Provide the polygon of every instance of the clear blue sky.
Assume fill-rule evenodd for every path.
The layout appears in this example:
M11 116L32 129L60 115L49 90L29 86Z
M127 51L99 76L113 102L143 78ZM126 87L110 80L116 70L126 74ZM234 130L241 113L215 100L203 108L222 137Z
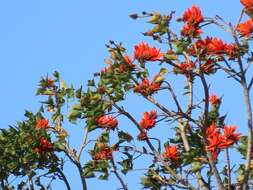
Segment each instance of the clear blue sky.
M160 11L163 13L168 13L172 10L177 10L177 17L188 7L195 4L201 7L204 15L211 16L218 14L228 20L233 21L238 17L241 6L238 0L144 0L132 1L122 0L118 1L114 0L95 0L91 1L85 0L75 0L71 1L65 0L0 0L0 7L0 78L1 84L0 103L1 107L0 128L4 128L11 124L15 124L15 121L23 119L24 108L35 111L39 108L39 98L35 96L36 87L41 76L52 73L54 70L58 70L66 81L72 83L76 86L83 84L91 77L93 73L104 66L103 61L108 54L104 45L111 39L122 42L129 49L130 54L132 46L146 39L141 34L148 26L144 20L138 21L131 20L128 15L132 13L144 11ZM246 117L240 115L244 112L243 104L234 101L235 106L239 109L234 110L228 102L242 96L238 93L229 94L234 83L229 83L218 81L216 90L220 96L227 93L227 103L224 103L224 112L228 112L235 117L230 117L232 122L241 125L245 124L241 119ZM103 189L108 190L118 185L118 181L114 183L103 183ZM92 182L89 189L98 190L102 188L97 183ZM73 175L69 175L72 177L72 184L76 185L74 189L78 189L80 184ZM78 133L74 133L78 139ZM237 89L233 87L236 93ZM133 185L131 189L135 189Z

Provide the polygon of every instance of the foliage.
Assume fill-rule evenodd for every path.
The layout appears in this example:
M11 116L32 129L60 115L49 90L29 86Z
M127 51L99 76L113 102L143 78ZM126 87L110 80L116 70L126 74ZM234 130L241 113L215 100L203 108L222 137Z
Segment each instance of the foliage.
M37 113L25 112L26 119L6 129L1 129L0 136L0 181L2 189L36 189L50 189L53 180L61 180L68 190L72 189L64 172L64 166L66 159L70 160L80 175L83 190L88 190L87 178L97 178L101 180L108 180L110 175L115 175L123 190L129 189L124 177L138 170L138 158L143 159L143 177L139 180L144 189L158 190L163 189L202 189L206 190L213 189L225 190L240 189L246 190L252 188L253 174L253 153L252 113L250 95L253 79L249 72L253 58L250 44L252 40L253 26L253 0L240 0L244 7L239 18L239 22L234 25L217 16L213 18L204 16L197 6L189 7L176 22L183 23L180 32L172 31L170 26L174 20L174 11L167 15L163 15L157 12L129 15L134 19L146 18L152 29L143 33L161 45L161 49L142 42L134 46L132 56L128 54L122 43L111 41L106 45L110 56L106 60L107 67L95 73L93 78L87 81L87 86L76 88L67 85L56 70L52 76L41 77L37 91L37 95L43 96L42 106ZM234 125L228 125L226 119L227 114L220 112L224 98L210 92L211 80L219 72L238 83L242 89L247 113L248 133L244 135L238 132L241 128ZM139 96L154 106L156 110L146 110L141 118L136 119L121 103L127 101L128 96ZM69 134L65 126L69 123L76 125L83 123L84 137L79 149L72 148L68 138ZM205 36L205 29L211 25L216 25L231 36L231 42L224 42L221 38L210 36ZM151 131L163 124L168 125L172 135L164 134L168 140L164 143L159 137L153 135ZM120 121L122 117L128 119L138 132L127 131ZM178 94L179 87L173 82L173 78L182 78L185 82L183 92ZM173 106L160 103L159 95L166 92ZM231 149L243 158L239 162L230 156ZM10 180L13 176L21 179L18 184L12 185ZM47 184L42 184L42 178L51 178ZM244 22L242 20L247 14L249 19ZM221 161L222 154L226 159L225 163ZM196 91L195 87L201 90Z

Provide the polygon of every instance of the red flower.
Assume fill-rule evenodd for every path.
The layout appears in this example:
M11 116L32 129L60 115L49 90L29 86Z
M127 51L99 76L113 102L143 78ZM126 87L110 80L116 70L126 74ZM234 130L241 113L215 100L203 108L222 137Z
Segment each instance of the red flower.
M176 146L169 146L165 147L165 152L163 153L163 157L167 160L171 160L172 162L177 163L180 158L180 156Z
M248 20L244 22L239 24L237 27L237 31L244 37L249 37L252 32L253 32L253 23L252 19L248 19Z
M222 150L222 148L226 148L234 144L235 143L237 143L240 139L241 134L237 133L235 133L235 131L237 127L238 126L227 126L225 125L223 129L224 135L223 133L224 139L224 141L220 147Z
M229 56L230 58L234 58L236 55L236 53L238 50L237 46L234 44L230 44L224 43L221 39L217 38L213 38L207 37L206 39L202 40L198 40L194 45L189 48L189 53L194 56L196 56L198 53L200 56L211 55L218 55L225 54Z
M239 141L240 139L240 135L239 133L235 133L235 131L237 127L235 126L230 126L230 127L225 125L223 128L223 135L217 127L215 123L212 123L206 130L206 135L208 144L206 148L207 148L207 151L211 152L213 160L216 160L220 150L228 148Z
M215 123L212 123L206 130L206 135L208 143L207 147L205 148L211 153L213 161L217 160L218 155L220 151L219 147L220 145L224 140L224 139L220 133L220 132Z
M197 54L201 55L205 55L206 54L208 49L207 48L208 46L211 42L212 38L207 37L206 39L201 40L197 40L195 44L189 48L189 53L194 56L198 55Z
M133 48L135 48L134 53L135 60L136 59L146 61L156 61L160 59L163 55L158 49L154 47L150 47L147 43L141 43L137 45Z
M36 123L36 128L39 129L43 129L47 130L50 126L49 127L49 123L47 119L38 119Z
M206 129L206 133L207 137L209 137L217 135L219 132L215 123L213 123Z
M201 23L204 19L201 12L200 8L196 6L192 6L192 7L187 9L184 13L182 17L182 20L187 23L191 25L197 25Z
M177 75L177 73L183 74L187 74L191 72L192 72L195 67L195 63L191 61L187 61L189 62L183 62L176 65L179 67L174 67L174 71Z
M243 5L245 8L246 12L252 12L253 10L253 0L240 0L240 1Z
M137 92L143 95L144 96L152 95L155 91L159 90L161 85L161 82L154 82L150 83L149 79L143 79L141 83L139 84L134 88L134 92Z
M217 135L212 135L207 137L208 143L207 150L211 152L215 152L216 151L222 147L223 147L222 144L223 144L225 139L224 138L220 133L215 134Z
M196 6L192 6L192 7L187 9L184 13L182 17L182 20L186 23L183 27L181 31L181 34L184 36L198 37L202 32L200 28L199 29L199 24L204 21L204 19L202 15L201 10Z
M119 67L119 72L122 73L123 73L127 71L126 65L122 64L120 64Z
M118 123L117 119L116 119L111 116L102 116L98 118L97 121L98 125L103 128L109 129L113 129L113 130L117 127Z
M139 124L140 126L141 127L148 130L154 127L156 122L157 114L158 113L154 110L152 111L148 113L149 112L144 112L143 118L141 120Z
M212 93L209 97L209 103L210 101L211 105L216 106L220 104L220 99L217 95L213 94Z
M34 150L40 154L42 154L47 151L51 151L53 148L53 147L52 143L47 140L46 138L42 137L41 137L39 141L39 147L35 148Z
M231 59L235 58L237 55L238 50L239 50L238 46L235 44L227 44L226 47L225 51L226 53L229 57Z
M226 46L226 42L225 44L221 39L217 38L212 38L210 42L207 46L208 53L218 55L225 53Z
M202 32L202 30L197 26L192 25L188 24L185 24L181 30L181 33L182 35L188 37L186 36L198 37Z
M54 85L54 80L53 80L49 78L45 81L47 82L47 86L50 87Z
M99 151L94 154L92 158L97 161L98 160L108 160L112 159L113 155L112 156L113 150L114 149L105 144L101 144L99 147Z

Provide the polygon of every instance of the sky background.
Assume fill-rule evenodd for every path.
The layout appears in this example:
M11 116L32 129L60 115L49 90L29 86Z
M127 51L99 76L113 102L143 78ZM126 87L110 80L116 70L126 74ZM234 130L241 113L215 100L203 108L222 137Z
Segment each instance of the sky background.
M91 77L93 73L104 67L104 60L108 55L107 51L104 45L111 39L123 43L130 55L132 52L132 47L136 44L147 39L140 34L149 28L145 20L135 21L127 16L132 13L159 11L163 13L168 13L172 10L176 10L176 16L179 17L185 9L193 4L198 5L202 9L204 16L213 16L217 13L229 21L235 21L239 15L241 8L239 0L141 0L132 1L122 0L121 1L111 0L104 1L100 0L74 0L70 1L64 0L0 0L0 79L1 83L0 104L0 128L4 128L10 125L14 125L15 121L23 119L24 109L35 111L40 107L39 98L35 96L36 88L41 76L50 75L54 70L58 70L67 83L72 83L77 87L85 83ZM242 97L235 83L227 82L227 80L220 79L219 81L214 81L215 91L219 95L225 95L224 109L224 113L229 112L230 114L229 121L239 125L243 133L243 127L245 124L244 104L236 100ZM88 181L89 189L97 190L101 189L101 184L103 185L103 189L108 190L119 186L118 182L96 182L91 180ZM69 166L69 176L71 180L71 184L77 189L80 187L80 183L71 168ZM136 99L132 99L132 104L129 104L129 109L136 110ZM81 137L79 132L72 132L74 139L79 140ZM223 34L213 28L209 35L218 35ZM230 39L224 35L221 36L229 41ZM145 106L138 101L139 107ZM55 187L61 187L61 184L55 184ZM157 135L161 135L162 133L157 130ZM136 177L127 176L130 180ZM135 189L134 182L131 189Z

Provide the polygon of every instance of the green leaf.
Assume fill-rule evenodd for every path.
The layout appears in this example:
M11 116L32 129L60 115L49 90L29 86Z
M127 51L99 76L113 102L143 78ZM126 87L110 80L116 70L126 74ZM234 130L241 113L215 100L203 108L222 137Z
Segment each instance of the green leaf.
M69 113L68 117L69 121L73 123L75 123L78 118L81 118L82 113L81 112L76 110L73 110Z
M64 151L66 148L64 144L64 142L58 141L59 142L54 142L54 148L60 151Z
M109 139L109 131L102 133L100 137L99 138L99 142L108 143Z
M133 140L133 138L130 134L123 131L119 131L118 134L119 140L121 141L125 141L129 142Z
M58 81L60 79L60 75L58 71L54 71L53 75Z
M133 166L132 159L127 159L123 160L119 162L118 163L122 166L122 170L121 170L123 174L127 174L129 170L132 170L133 168Z
M194 172L195 172L199 171L202 167L202 163L200 162L193 162L191 167L191 171Z
M95 86L95 82L93 78L92 80L88 80L88 86L92 86L91 87Z

